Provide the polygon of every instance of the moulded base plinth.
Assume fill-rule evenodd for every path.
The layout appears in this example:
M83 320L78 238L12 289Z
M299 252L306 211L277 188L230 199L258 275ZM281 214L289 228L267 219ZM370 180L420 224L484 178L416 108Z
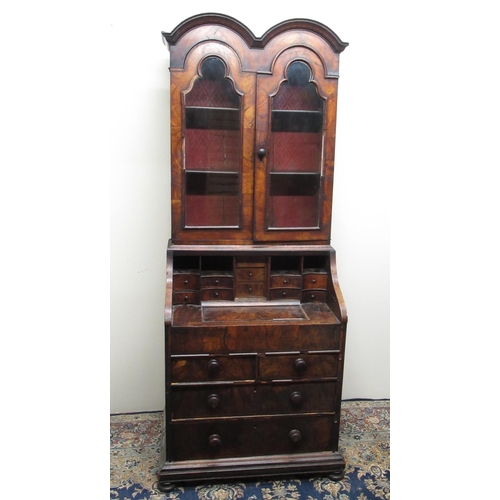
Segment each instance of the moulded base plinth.
M238 478L264 478L276 476L290 476L323 474L335 481L342 479L345 468L345 461L339 452L321 452L316 453L285 455L278 455L212 460L200 460L173 462L166 462L161 468L158 474L159 479L158 488L162 491L171 491L177 484L211 481L230 480Z

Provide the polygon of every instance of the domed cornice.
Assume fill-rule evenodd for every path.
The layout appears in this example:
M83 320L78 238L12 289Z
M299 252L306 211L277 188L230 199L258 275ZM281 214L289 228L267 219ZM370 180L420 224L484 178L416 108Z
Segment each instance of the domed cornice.
M294 30L305 30L313 32L324 38L336 53L342 52L348 45L348 43L341 41L339 37L328 27L316 21L305 19L291 19L280 23L272 27L261 37L256 37L249 28L234 18L222 14L210 13L206 13L191 17L182 22L171 32L162 32L165 41L170 45L174 45L189 31L197 27L209 24L214 24L224 26L231 29L240 35L251 48L264 48L271 40L285 31Z

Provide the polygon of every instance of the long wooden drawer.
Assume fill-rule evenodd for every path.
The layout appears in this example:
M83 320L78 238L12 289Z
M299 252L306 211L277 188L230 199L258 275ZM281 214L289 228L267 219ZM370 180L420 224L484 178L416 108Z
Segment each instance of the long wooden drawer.
M338 368L338 353L330 353L326 354L285 354L275 355L269 354L259 358L259 372L261 380L305 379L309 379L336 377Z
M296 413L334 412L334 399L336 382L323 382L321 383L284 383L198 387L174 387L171 394L172 400L172 419L223 417L251 415L264 415Z
M208 382L216 380L255 380L256 367L255 356L186 356L184 357L173 357L171 362L172 370L172 383L201 382Z
M201 422L173 422L171 427L172 445L172 460L180 460L214 459L219 458L314 452L331 450L333 440L334 416L294 416L292 417L252 418L229 420L217 420Z
M288 351L292 345L294 350L302 351L307 350L335 350L340 348L340 324L323 324L309 325L284 321L280 324L264 325L253 325L246 324L223 327L219 325L199 327L172 327L169 334L170 350L172 354L222 353L239 352L255 352Z

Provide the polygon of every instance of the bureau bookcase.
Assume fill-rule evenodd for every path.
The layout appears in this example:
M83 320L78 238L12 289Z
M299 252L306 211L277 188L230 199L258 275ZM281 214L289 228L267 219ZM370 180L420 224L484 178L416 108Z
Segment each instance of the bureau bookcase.
M339 55L346 46L330 28L312 20L294 19L276 25L259 38L234 18L218 14L203 14L189 18L163 37L170 50L172 236L168 246L165 308L166 400L162 458L159 471L159 488L165 492L179 484L196 481L325 473L333 479L341 479L346 465L338 450L339 426L347 315L337 278L335 252L330 245Z

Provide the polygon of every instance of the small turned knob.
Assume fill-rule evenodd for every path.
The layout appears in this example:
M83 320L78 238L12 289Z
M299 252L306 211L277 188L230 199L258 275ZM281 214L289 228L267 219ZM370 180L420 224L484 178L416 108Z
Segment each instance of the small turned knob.
M302 405L303 401L303 397L300 392L296 391L290 395L290 400L293 405L298 407Z
M211 448L219 448L221 445L221 439L219 435L217 434L211 434L208 441Z
M249 277L252 277L254 275L252 274L254 273L250 272L248 273Z
M220 402L220 398L219 395L215 394L211 394L207 399L207 403L210 408L214 409L218 407Z
M283 297L285 297L286 296L286 292L284 290L282 293Z
M285 278L283 281L283 284L287 284L287 280Z
M313 285L314 284L316 284L316 280L314 277L312 280Z
M189 283L188 279L185 279L184 281L184 285L185 283L186 285Z
M295 429L289 432L289 438L291 443L294 444L298 443L301 439L302 437L300 431L296 429Z
M301 373L305 371L307 369L307 365L306 361L302 358L298 358L297 360L296 358L294 365L296 370Z
M219 281L217 278L215 281L215 284L218 284L219 282Z
M219 372L220 368L220 362L216 359L212 359L208 362L207 367L207 368L209 375L215 375Z
M219 293L217 292L215 292L215 297L218 297L219 295Z

